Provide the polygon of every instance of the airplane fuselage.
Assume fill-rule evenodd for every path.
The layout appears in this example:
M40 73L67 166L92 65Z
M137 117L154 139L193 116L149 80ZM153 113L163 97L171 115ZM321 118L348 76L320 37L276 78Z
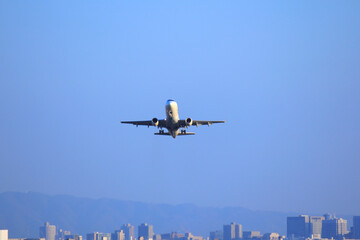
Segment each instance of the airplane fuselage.
M166 103L165 107L166 119L166 127L170 135L175 139L179 132L179 123L178 125L179 120L180 120L178 111L178 107L177 103L173 100L168 100Z

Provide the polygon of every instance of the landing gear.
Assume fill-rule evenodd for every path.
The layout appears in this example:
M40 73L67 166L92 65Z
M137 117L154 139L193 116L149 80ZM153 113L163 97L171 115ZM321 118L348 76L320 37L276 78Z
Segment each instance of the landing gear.
M164 130L159 130L159 134L164 134Z
M186 134L186 130L181 130L181 134Z

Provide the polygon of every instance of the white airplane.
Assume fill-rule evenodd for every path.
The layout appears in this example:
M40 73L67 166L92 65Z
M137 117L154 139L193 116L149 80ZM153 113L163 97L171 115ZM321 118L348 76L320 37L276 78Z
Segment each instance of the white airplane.
M210 121L192 120L191 118L187 118L184 120L180 120L178 112L178 108L177 104L174 100L170 99L166 101L165 109L166 115L166 119L161 119L153 118L152 120L144 121L121 121L121 123L130 124L136 125L138 127L139 125L150 126L154 126L160 128L159 132L153 134L158 135L169 135L176 139L177 136L188 135L196 135L192 132L188 132L184 129L179 131L180 128L187 128L190 126L208 125L209 126L214 123L225 123L225 121ZM168 132L164 132L163 128L167 128Z

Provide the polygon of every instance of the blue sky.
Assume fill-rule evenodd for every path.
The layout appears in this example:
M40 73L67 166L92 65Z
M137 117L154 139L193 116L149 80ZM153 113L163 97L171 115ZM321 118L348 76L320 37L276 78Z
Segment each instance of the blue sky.
M0 156L1 162L0 191L35 191L51 194L67 194L97 198L104 197L160 203L194 203L201 206L239 206L258 209L313 213L334 212L345 214L360 214L360 147L360 66L360 1L112 1L0 1ZM204 120L226 120L227 124L193 128L197 135L175 139L153 135L156 129L120 125L119 120L147 120L154 117L163 118L165 101L173 97L179 104L180 117Z

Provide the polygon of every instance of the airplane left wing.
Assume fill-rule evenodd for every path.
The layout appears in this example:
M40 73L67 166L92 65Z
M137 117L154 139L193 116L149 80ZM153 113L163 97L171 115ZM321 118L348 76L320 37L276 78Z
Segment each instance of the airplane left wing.
M121 121L121 123L128 124L132 124L137 126L141 125L139 126L155 126L163 128L167 127L166 126L166 121L164 120L157 120L156 118L157 122L153 120L139 121Z
M213 121L197 120L192 120L192 125L190 126L195 126L206 125L210 126L211 124L218 123L225 123L225 121ZM186 120L180 120L179 123L180 127L187 127L188 125L186 124Z

